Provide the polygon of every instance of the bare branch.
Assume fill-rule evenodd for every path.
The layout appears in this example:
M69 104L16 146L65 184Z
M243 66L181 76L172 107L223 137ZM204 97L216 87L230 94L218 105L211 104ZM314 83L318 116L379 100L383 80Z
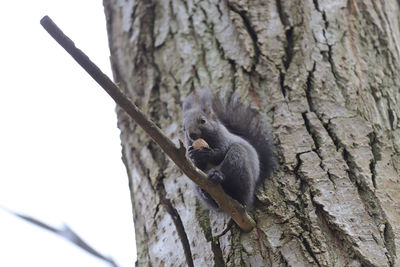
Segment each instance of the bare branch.
M109 78L80 50L76 47L72 40L68 38L47 15L41 19L40 23L46 30L90 75L114 100L121 108L125 110L130 117L143 128L143 129L162 149L172 160L189 178L203 189L209 193L218 204L222 211L230 215L240 228L246 232L250 231L254 228L255 224L254 220L250 217L243 206L237 201L233 199L223 191L222 187L211 182L206 174L197 168L186 156L186 151L181 141L179 148L150 120L147 117L137 106L133 104Z
M87 252L92 255L107 262L113 267L119 267L112 258L105 256L93 248L87 243L76 233L68 226L64 224L62 228L58 229L30 216L24 215L8 209L3 207L2 208L6 211L30 223L47 230L69 241Z

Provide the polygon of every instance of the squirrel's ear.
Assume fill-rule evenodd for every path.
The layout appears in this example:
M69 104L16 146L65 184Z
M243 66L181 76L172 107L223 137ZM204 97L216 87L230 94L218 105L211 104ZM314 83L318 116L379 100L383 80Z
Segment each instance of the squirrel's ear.
M214 121L218 120L217 119L215 113L212 111L210 111L209 118Z
M202 106L202 110L205 114L210 115L211 115L212 112L213 114L211 106L209 103L204 103Z
M194 105L198 105L199 101L200 101L200 97L198 92L196 91L198 90L195 90L192 92L184 99L182 107L183 107L183 111L185 111L191 109Z

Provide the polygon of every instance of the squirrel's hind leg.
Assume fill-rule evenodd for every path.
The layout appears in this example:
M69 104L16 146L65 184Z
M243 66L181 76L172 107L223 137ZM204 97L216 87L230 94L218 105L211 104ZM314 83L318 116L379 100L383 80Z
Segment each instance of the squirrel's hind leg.
M225 177L221 184L226 192L233 198L237 200L244 205L250 210L254 201L254 194L256 183L256 177L254 177L252 170L252 165L248 161L247 157L247 152L245 148L239 144L233 144L230 148L225 157L219 168Z

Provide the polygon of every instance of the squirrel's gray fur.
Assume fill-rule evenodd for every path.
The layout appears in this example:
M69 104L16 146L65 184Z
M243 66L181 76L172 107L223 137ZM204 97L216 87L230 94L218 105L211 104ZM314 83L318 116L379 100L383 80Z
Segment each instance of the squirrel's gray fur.
M275 165L272 145L266 123L259 112L240 103L239 98L235 95L226 100L214 95L204 89L199 92L195 91L186 98L183 104L183 124L186 145L189 157L197 167L206 172L212 181L221 184L225 192L248 208L252 208L256 186L271 174ZM210 197L208 193L195 186L202 200L211 208L218 208L216 202ZM201 137L207 142L211 149L196 150L192 148L192 142Z

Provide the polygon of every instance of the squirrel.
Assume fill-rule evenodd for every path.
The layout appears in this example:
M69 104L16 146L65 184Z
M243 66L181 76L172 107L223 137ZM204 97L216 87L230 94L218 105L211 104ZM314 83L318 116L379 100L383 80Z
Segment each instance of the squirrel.
M189 159L200 169L206 173L211 181L220 184L226 193L238 201L248 209L252 208L255 196L255 192L257 185L264 181L273 171L275 167L275 159L267 125L258 111L242 104L236 94L224 99L204 89L199 92L195 91L185 98L182 109L183 127L185 142ZM207 192L195 185L196 191L207 207L218 210L218 205Z

